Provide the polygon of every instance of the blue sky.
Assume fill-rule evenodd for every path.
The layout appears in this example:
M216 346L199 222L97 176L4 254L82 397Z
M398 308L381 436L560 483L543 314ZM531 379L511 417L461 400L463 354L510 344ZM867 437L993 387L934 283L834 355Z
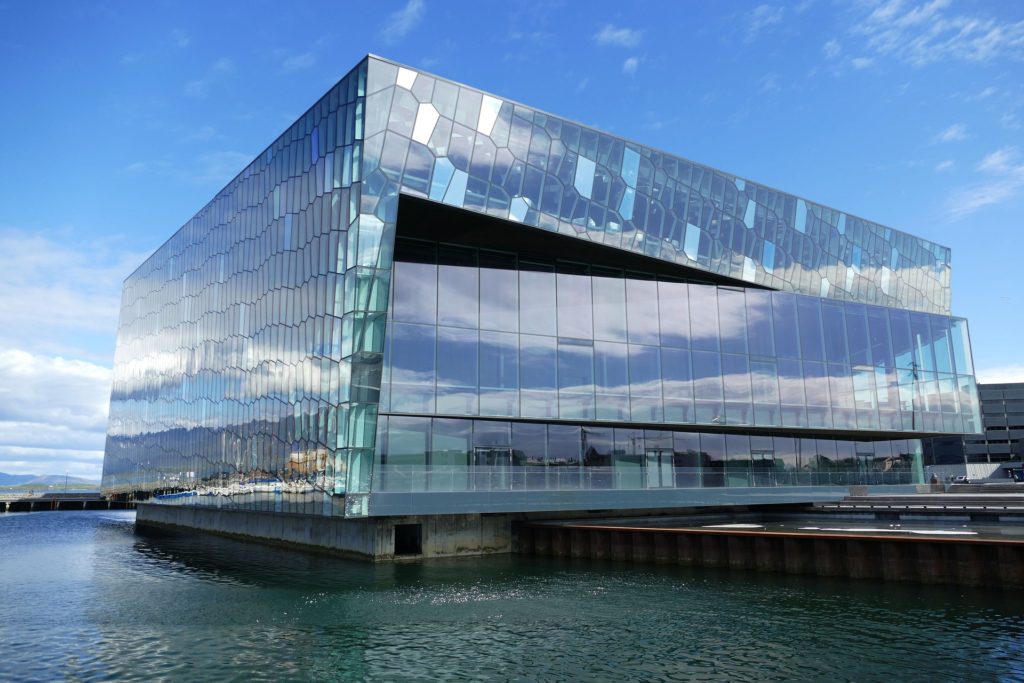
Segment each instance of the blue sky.
M148 2L0 3L0 130L4 131L0 185L0 471L99 476L121 280L369 51L612 132L939 242L953 252L953 313L969 318L980 380L1024 380L1021 259L1024 204L1024 3L941 0L763 3L398 0L371 2Z

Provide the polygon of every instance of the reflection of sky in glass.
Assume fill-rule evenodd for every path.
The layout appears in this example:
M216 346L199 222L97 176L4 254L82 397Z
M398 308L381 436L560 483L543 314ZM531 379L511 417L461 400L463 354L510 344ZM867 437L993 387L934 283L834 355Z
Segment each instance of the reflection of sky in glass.
M279 472L294 452L372 447L381 356L387 342L388 366L383 372L392 409L433 410L435 397L451 411L557 416L560 367L567 372L562 392L620 397L606 404L619 416L643 415L692 423L696 416L802 426L831 417L837 427L884 428L888 407L906 424L913 410L917 429L958 429L959 409L970 430L980 425L965 321L872 308L877 323L890 330L888 341L862 335L850 316L839 315L840 333L830 338L829 308L821 308L822 334L805 327L804 309L792 317L796 336L779 333L778 324L790 319L750 290L744 306L718 304L720 290L706 285L642 282L624 300L599 294L598 278L567 283L573 314L558 303L555 273L494 271L493 279L438 289L436 265L390 264L399 192L403 192L773 288L934 312L949 310L948 248L428 75L371 57L315 105L126 280L110 416L111 451L105 477L151 476L137 465L148 457L167 471L194 472L196 480L229 470L217 431L227 423L253 435L236 448L249 454L250 474ZM744 413L719 404L727 394L730 402L826 409ZM576 411L600 410L601 401L586 398L564 404ZM186 453L210 453L202 463L187 462ZM480 326L503 331L502 338L476 333ZM489 296L485 287L519 295ZM339 455L338 472L345 472L348 455ZM436 332L439 321L460 331ZM386 335L385 311L394 290Z
M948 311L948 250L930 242L631 143L424 74L398 82L399 68L371 59L368 91L374 106L391 107L390 131L418 128L417 141L431 131L448 130L449 140L431 140L436 156L452 155L456 169L480 177L480 197L463 191L461 180L441 197L443 201L549 229L584 228L589 239L607 242L608 234L622 232L625 238L614 245L770 286L842 299L857 299L942 311ZM461 141L474 130L494 145L495 174L490 172L490 162L473 171L462 164ZM733 229L753 230L755 247L742 258L710 258L721 250L738 255ZM887 243L884 260L865 251L866 244ZM367 129L368 145L379 132L373 127ZM506 172L517 161L525 165L515 173ZM384 145L400 144L388 137ZM393 91L391 99L377 97Z
M642 419L646 420L855 429L924 429L899 413L916 410L955 417L930 421L928 430L959 430L962 416L972 425L971 402L960 403L955 375L924 376L933 367L953 368L954 325L947 318L837 302L778 292L578 274L398 263L391 316L396 320L422 321L429 304L420 302L421 293L436 291L430 277L451 283L438 289L443 305L438 308L437 324L461 325L476 344L477 309L480 319L496 318L508 305L492 294L478 299L484 283L498 277L505 288L521 293L523 331L543 330L543 335L503 333L499 342L481 335L479 348L442 347L442 327L438 328L438 379L412 374L403 366L396 382L412 376L438 386L454 384L441 370L442 354L446 363L489 363L491 378L499 361L506 367L502 388L597 397L597 419ZM488 391L498 380L484 380L481 364L480 392L490 394L488 414L516 416L521 404ZM588 404L566 399L552 416L580 417ZM438 405L438 411L474 415L474 402L461 400ZM929 368L918 362L920 377L897 378L896 368L928 356ZM698 403L696 413L680 405L694 398ZM908 391L921 400L901 400ZM521 379L507 375L516 366ZM477 370L464 372L465 383Z

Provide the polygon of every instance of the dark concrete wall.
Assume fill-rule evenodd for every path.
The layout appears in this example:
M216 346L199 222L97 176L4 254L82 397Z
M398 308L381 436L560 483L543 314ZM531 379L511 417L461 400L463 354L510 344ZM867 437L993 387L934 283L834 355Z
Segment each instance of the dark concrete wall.
M1024 587L1024 542L934 538L855 537L836 535L636 528L523 523L516 526L516 551L524 554L618 560L622 561L671 563L739 569L933 583L1006 587Z
M422 553L415 557L435 557L505 553L511 551L511 521L509 516L472 514L394 517L357 519L312 515L226 510L213 508L151 504L138 504L137 524L186 528L250 540L331 552L353 557L377 561L394 559L394 529L396 524L421 524Z

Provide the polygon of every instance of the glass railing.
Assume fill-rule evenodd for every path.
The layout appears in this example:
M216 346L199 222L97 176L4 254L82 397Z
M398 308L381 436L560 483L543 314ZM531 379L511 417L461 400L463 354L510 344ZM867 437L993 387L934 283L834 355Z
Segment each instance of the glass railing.
M718 488L878 485L907 485L921 483L912 470L904 469L882 471L862 470L817 470L759 469L656 467L489 467L384 465L376 467L373 474L372 492L471 492L577 490L620 490Z

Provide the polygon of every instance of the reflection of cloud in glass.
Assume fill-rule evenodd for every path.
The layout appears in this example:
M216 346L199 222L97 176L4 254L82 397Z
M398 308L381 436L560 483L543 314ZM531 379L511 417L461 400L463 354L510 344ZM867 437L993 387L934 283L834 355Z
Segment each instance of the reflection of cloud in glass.
M685 161L686 174L674 173L661 181L669 196L681 196L673 208L677 217L665 219L669 209L650 199L653 187L637 178L636 166L652 167L650 150L623 145L623 141L598 133L595 137L614 151L610 162L593 164L588 150L578 145L579 128L563 120L562 138L515 115L509 128L502 124L490 131L496 149L508 148L510 154L496 154L493 177L506 178L510 167L530 161L540 168L556 169L564 153L578 152L585 166L583 179L574 177L572 187L581 200L591 200L595 206L586 217L574 214L575 202L562 202L559 210L546 208L529 219L535 225L583 225L593 239L658 258L785 289L818 295L823 291L838 298L948 310L948 250L921 239ZM727 234L735 229L753 230L760 240L770 231L779 232L778 242L788 244L782 237L787 230L799 235L802 240L825 240L815 244L822 266L813 268L800 263L805 251L790 254L779 249L777 266L770 273L744 254L734 254ZM865 253L868 241L881 241L888 264L862 263L826 251L838 243L829 233L834 231ZM623 183L632 200L627 209L623 192L591 196L591 178L603 177ZM439 93L431 101L418 104L426 112L419 138L423 138L435 110L446 110ZM702 235L700 247L687 256L683 242L689 232ZM482 136L492 127L500 107L497 99L483 96L496 104L485 125L476 124ZM921 248L906 248L899 258L894 234ZM477 102L482 93L460 85L459 92ZM725 258L710 256L712 240L724 251ZM632 216L639 201L653 209ZM532 190L525 192L534 207L540 205ZM926 263L910 264L908 255L923 259ZM851 266L859 271L854 279L847 276ZM624 169L618 174L611 172L609 164ZM715 178L711 185L701 181L705 176ZM728 227L724 234L717 233L719 225ZM821 287L826 277L832 286ZM847 283L858 291L845 291ZM681 161L668 157L674 165ZM862 278L866 286L856 285Z
M438 266L438 309L440 323L462 327L477 327L479 301L478 294L478 271L475 267L452 266Z
M360 279L351 276L352 290L297 286L297 281L358 265L388 269L396 192L415 193L556 232L780 290L928 310L949 310L949 250L929 242L747 181L431 77L371 58L364 100L343 82L320 107L338 120L335 149L327 149L327 126L300 120L126 281L110 434L179 433L158 445L182 459L201 453L200 478L216 482L227 454L223 429L255 433L231 455L249 454L270 472L286 466L292 458L320 460L319 451L298 441L324 440L324 412L347 400L353 373L365 396L373 397L376 373L335 361L356 348L379 349L383 326L364 344L362 318L339 320L326 314L362 309L369 297ZM790 350L755 344L758 334L774 339L770 308L739 304L709 285L679 286L680 299L649 312L656 297L642 296L625 308L600 298L594 278L595 332L603 341L680 346L632 367L624 344L594 351L562 349L556 339L512 335L479 347L481 382L485 352L517 364L506 375L494 370L489 381L509 389L441 391L441 410L473 412L516 415L520 400L542 418L559 409L551 394L530 393L531 389L555 389L561 376L563 393L584 392L562 405L602 409L594 385L622 418L658 403L700 397L701 420L736 420L729 407L715 412L724 395L741 403L795 406L789 415L832 416L856 429L864 411L902 409L937 415L962 408L979 427L973 379L932 374L943 369L944 342L933 342L934 321L895 355L901 377L868 365L839 369L771 357L799 349L797 334ZM436 374L433 336L437 320L436 269L429 267L431 281L406 287L393 272L411 317L393 300L395 322L387 332L395 366L383 371L399 403L433 409ZM519 278L520 301L509 306L510 330L555 335L555 276L536 273ZM445 290L441 302L445 320L476 334L479 284L463 284ZM358 222L339 248L322 249L325 232L358 216ZM331 211L296 213L312 201L340 211L327 227L319 224ZM968 368L966 345L951 341L953 366ZM402 338L397 324L427 323L423 336ZM239 214L259 205L269 217L266 225L245 222L254 215ZM720 372L749 362L736 356L748 347L751 373ZM374 407L360 424L372 444ZM138 446L147 455L158 454L155 438ZM692 353L695 380L680 360ZM332 439L341 449L354 444L342 436Z
M410 368L403 368L392 366L391 371L392 382L397 383L425 385L433 385L436 379L436 375L434 371L417 370Z

